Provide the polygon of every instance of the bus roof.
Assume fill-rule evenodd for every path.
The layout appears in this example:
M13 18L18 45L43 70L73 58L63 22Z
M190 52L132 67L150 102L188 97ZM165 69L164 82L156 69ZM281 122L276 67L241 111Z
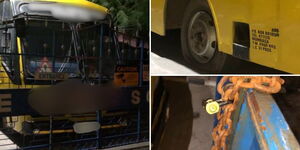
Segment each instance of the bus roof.
M86 22L90 21L101 20L105 18L105 17L108 13L108 9L100 5L94 3L87 0L8 0L13 3L13 7L15 7L15 9L11 9L14 11L14 15L16 15L20 14L24 12L34 14L34 13L39 14L48 14L54 17L55 18L66 21L77 22Z
M11 0L14 1L19 1L36 2L50 2L63 4L76 6L78 7L82 7L95 10L100 12L103 13L108 13L108 9L105 7L94 3L87 0Z
M94 9L103 13L103 12L107 13L108 11L108 9L102 6L86 0L33 0L36 1L47 2L51 2L62 3L68 5L74 5L79 7L83 7L91 9Z

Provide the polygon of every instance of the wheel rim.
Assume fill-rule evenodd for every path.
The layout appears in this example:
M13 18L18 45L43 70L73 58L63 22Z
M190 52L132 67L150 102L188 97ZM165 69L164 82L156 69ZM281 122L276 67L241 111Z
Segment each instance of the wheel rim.
M207 12L200 11L195 14L192 18L189 24L188 29L188 43L190 51L192 52L194 57L201 63L206 63L212 59L216 50L216 32L214 26L213 21L209 14L205 13Z

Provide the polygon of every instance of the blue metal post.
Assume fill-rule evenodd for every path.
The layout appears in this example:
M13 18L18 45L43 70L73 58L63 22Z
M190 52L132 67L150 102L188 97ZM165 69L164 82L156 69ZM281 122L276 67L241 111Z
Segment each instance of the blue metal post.
M143 57L144 59L144 42L142 39L141 42L140 47L141 45L140 52L140 57L139 72L139 87L142 87L143 83L143 66L144 62ZM137 122L137 142L141 141L140 140L141 128L141 107L140 103L138 107Z
M97 131L97 148L99 148L100 150L101 146L101 128ZM98 110L97 113L97 122L101 125L99 126L103 125L101 124L102 114L100 110Z
M217 88L217 86L219 82L222 78L222 76L218 76L216 80L216 86L215 93L216 91L215 99L220 99L221 97L222 96L218 93Z
M101 25L100 28L100 44L99 57L99 61L98 59L99 63L99 84L101 84L102 78L102 73L103 75L102 68L103 63L102 62L104 54L103 53L103 48L104 50L103 45L103 25Z
M255 150L263 149L274 150L289 150L300 149L300 146L292 131L289 126L284 117L277 104L271 95L264 93L258 92L254 90L250 89L240 94L243 94L240 100L244 99L241 110L238 116L237 125L233 132L232 149Z
M49 130L50 131L49 138L49 150L52 150L52 140L53 126L53 117L54 116L50 115L49 120L49 127L50 125Z
M100 45L99 58L100 56L99 65L99 85L101 85L102 79L102 64L103 66L102 60L104 55L103 52L104 54L103 49L104 51L103 46L103 25L101 25L100 30ZM97 131L97 148L101 148L101 128ZM99 122L100 126L102 125L101 123L101 119L102 113L101 115L101 110L98 110L97 113L97 122Z
M140 52L140 56L139 71L139 87L142 87L143 81L143 71L144 59L143 61L144 55L144 42L142 39L141 42L140 47L141 45Z

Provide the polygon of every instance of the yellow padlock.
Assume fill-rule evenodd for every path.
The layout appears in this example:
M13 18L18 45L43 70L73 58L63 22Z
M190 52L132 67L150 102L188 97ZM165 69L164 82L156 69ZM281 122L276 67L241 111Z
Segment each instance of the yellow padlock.
M211 99L210 99L205 102L207 102L205 107L208 114L214 114L219 112L220 108L220 106L218 102Z

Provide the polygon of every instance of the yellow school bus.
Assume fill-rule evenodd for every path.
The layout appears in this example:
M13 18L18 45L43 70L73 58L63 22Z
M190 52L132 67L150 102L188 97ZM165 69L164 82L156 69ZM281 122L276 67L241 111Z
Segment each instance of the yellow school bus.
M75 58L74 51L81 53L78 49L76 50L74 43L79 47L85 45L86 52L84 57L92 57L97 54L90 53L94 47L99 47L100 43L94 40L100 41L100 27L110 23L107 21L108 9L104 7L85 0L0 0L0 94L0 119L5 120L0 126L11 127L16 131L21 132L26 122L32 123L36 123L47 120L49 117L42 117L38 118L30 116L34 112L29 112L24 104L27 100L24 95L18 96L15 94L26 93L26 98L32 89L51 86L64 80L78 78L80 75L77 63L74 59ZM68 115L62 119L71 119ZM40 78L41 75L46 75L46 78ZM16 107L12 105L21 106L17 109L12 107ZM86 62L86 66L94 65ZM85 119L88 117L82 117L78 119ZM25 117L20 115L26 114ZM50 76L54 77L51 80ZM88 44L83 42L89 42Z
M212 71L218 71L223 65L228 55L280 70L290 73L300 74L300 63L299 59L300 55L299 47L300 47L299 31L300 23L300 1L294 0L228 0L224 1L216 0L152 0L151 7L152 17L152 31L160 35L165 35L165 30L170 29L181 28L181 41L183 54L186 59L200 68Z
M70 78L78 77L78 68L77 61L73 59L78 57L83 50L79 51L75 47L83 47L83 44L76 44L84 40L93 43L84 49L89 52L101 43L92 41L100 38L100 34L97 29L100 29L100 25L108 24L109 22L105 20L108 13L108 9L104 7L85 0L0 0L0 51L0 90L11 89L29 89L48 86L53 84L53 78L40 78L40 75L53 76L57 81ZM88 55L89 53L84 53L89 57L96 55ZM92 31L87 29L93 28ZM76 57L74 54L76 50ZM83 35L85 33L88 35Z

